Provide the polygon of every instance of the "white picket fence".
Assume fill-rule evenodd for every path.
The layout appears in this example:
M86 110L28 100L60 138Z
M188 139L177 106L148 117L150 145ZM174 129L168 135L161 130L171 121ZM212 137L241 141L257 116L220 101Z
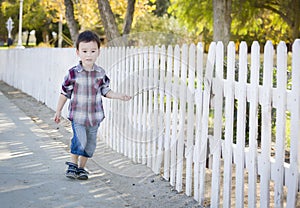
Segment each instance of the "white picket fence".
M134 162L146 164L157 174L162 173L164 178L179 192L184 191L188 196L192 196L203 205L230 207L256 206L265 207L296 207L299 183L300 133L300 104L299 100L300 96L300 40L294 42L292 64L292 89L287 88L287 47L282 41L277 48L277 63L273 63L275 52L271 42L267 42L264 49L263 65L260 61L260 48L258 43L254 42L251 48L251 57L248 62L247 46L245 42L240 43L238 56L233 42L229 43L225 60L223 43L211 43L205 64L202 44L170 47L126 48L105 48L101 58L103 66L108 70L114 89L134 96L130 103L114 102L109 101L105 103L109 118L102 125L102 136L108 145L117 151L131 158ZM290 161L285 163L285 148L288 128L290 128ZM277 73L276 80L277 84L273 87L273 73L275 65ZM272 133L271 120L276 121L276 134ZM263 68L263 80L259 79L261 64ZM287 113L290 113L290 126L287 127ZM275 149L275 155L271 155L271 149ZM275 117L271 112L276 109ZM258 130L262 132L258 139ZM250 65L250 73L247 72Z
M223 43L211 43L208 54L205 54L202 44L192 45L133 48L134 47L102 48L99 64L105 68L111 80L111 88L116 91L127 93L133 96L129 102L105 100L106 118L101 126L100 136L110 147L128 157L137 163L145 164L171 184L177 191L193 197L203 206L218 207L295 207L300 206L299 198L300 142L300 40L296 40L293 45L291 78L288 74L288 56L286 44L282 41L275 49L271 42L266 42L262 60L258 42L254 42L251 47L251 54L247 54L247 46L245 42L240 43L237 55L235 43L230 42L225 55ZM26 92L55 110L60 83L66 71L67 64L76 59L70 49L57 49L49 54L42 49L0 51L0 79ZM39 54L40 66L29 61ZM290 139L290 148L286 148L287 137ZM284 157L289 151L289 161ZM276 128L271 127L275 121ZM291 80L291 87L287 85Z

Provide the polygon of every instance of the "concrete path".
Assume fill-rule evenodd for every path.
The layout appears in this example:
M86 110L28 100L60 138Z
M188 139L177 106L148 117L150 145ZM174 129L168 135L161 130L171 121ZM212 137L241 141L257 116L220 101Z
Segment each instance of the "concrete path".
M200 207L196 201L182 193L176 192L169 182L162 180L161 175L155 175L147 166L134 163L123 155L116 153L99 139L96 151L92 159L88 160L87 168L90 173L89 181L69 180L64 175L66 167L65 162L69 160L69 147L71 134L70 122L64 119L60 124L55 124L53 120L54 111L30 96L0 81L0 208L69 208L120 208L124 207L137 208L189 208Z
M87 181L69 180L64 175L65 166L64 162L68 160L69 155L65 148L66 145L59 141L52 140L39 128L19 109L0 92L0 207L5 208L44 207L42 208L77 207L124 207L128 206L126 201L123 200L119 193L113 190L100 180L96 180L97 174L93 174L93 178Z

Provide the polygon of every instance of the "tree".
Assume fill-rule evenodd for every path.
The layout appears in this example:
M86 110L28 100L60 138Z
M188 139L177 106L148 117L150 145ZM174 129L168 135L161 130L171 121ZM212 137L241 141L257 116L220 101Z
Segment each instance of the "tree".
M189 30L197 33L206 43L212 40L219 40L225 38L225 43L227 38L216 37L220 35L227 36L220 30L223 30L222 24L227 28L228 32L227 34L231 33L231 40L239 41L242 39L251 42L254 40L258 40L263 43L267 40L272 40L276 44L280 40L291 42L300 36L300 0L228 0L171 0L171 5L169 9L169 12L179 19L180 23L187 26ZM226 15L225 11L229 11Z
M27 31L29 32L33 30L35 30L37 35L38 34L42 34L39 36L37 36L37 44L42 41L46 42L48 40L48 36L51 26L53 22L52 21L51 14L47 12L41 3L40 0L29 0L23 2L23 31ZM12 17L13 20L15 24L14 31L13 29L13 34L17 34L18 32L18 28L17 26L19 22L19 17L18 19L19 11L19 5L18 1L8 1L2 1L1 8L4 16L8 18L8 17Z
M115 20L114 15L111 8L109 3L108 0L97 0L98 4L98 6L102 22L103 25L105 29L105 32L107 40L110 41L114 39L116 39L120 37L120 34Z
M135 8L135 4L136 0L128 0L128 4L126 13L124 26L123 29L123 35L129 34L130 32L133 20L134 12Z
M231 21L231 8L232 4L231 0L213 0L213 40L216 41L223 41L224 45L227 45L229 42L231 33L230 33L232 19Z
M98 0L98 6L102 22L104 27L107 40L110 41L118 39L121 35L118 29L118 27L115 18L108 0ZM127 8L124 25L123 30L123 34L126 35L130 33L130 30L132 25L135 8L135 4L136 0L128 0ZM120 43L121 42L117 43L120 44Z
M199 38L199 40L209 44L213 39L213 4L212 0L171 0L171 5L168 10L169 14L177 18L180 24L188 28L189 31L196 34Z
M179 19L182 24L187 25L190 30L196 30L199 35L204 39L204 42L217 41L223 41L225 45L230 41L231 33L231 26L232 20L231 16L232 12L232 0L196 0L198 1L190 0L171 0L171 6L169 12L173 13Z
M268 10L279 15L287 24L289 27L291 31L291 39L293 40L300 37L300 1L298 0L251 0L252 4L255 8Z
M71 38L73 42L74 44L77 38L78 32L79 30L78 25L75 19L74 14L74 6L72 0L64 0L64 4L66 8L65 11L65 15L69 30L71 35Z

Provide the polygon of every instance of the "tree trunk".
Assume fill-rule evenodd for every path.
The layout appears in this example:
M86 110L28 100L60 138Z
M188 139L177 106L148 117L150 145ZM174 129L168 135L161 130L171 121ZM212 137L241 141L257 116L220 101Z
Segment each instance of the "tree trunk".
M72 0L64 0L64 5L65 3L66 10L65 14L67 23L71 36L71 38L74 44L75 44L78 34L79 28L78 30L78 25L75 19L74 14L74 9Z
M126 12L125 21L123 29L123 35L125 35L129 34L131 29L134 13L135 8L135 4L136 0L128 0L127 10Z
M292 28L292 35L293 41L298 38L300 38L300 11L299 13L300 9L300 1L298 0L293 0L292 2L293 8L292 6L293 10L294 22L291 28Z
M120 34L112 11L109 3L108 0L97 0L98 4L98 8L100 13L101 18L104 28L106 36L108 42L112 42L113 40L114 44L112 45L116 45L119 41L115 41L120 37Z
M213 0L213 15L214 19L213 28L214 31L213 36L213 40L216 42L221 40L226 47L230 40L230 34L232 18L230 17L231 11L232 0Z

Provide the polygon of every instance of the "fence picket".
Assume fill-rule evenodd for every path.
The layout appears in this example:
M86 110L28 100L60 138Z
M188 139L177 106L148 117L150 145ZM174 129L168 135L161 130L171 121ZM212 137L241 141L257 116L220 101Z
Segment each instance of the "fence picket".
M220 203L220 168L221 152L222 132L223 112L222 114L223 106L223 81L224 59L224 47L222 42L218 42L216 52L216 73L213 84L214 102L214 137L213 141L210 141L211 145L210 152L213 156L212 171L212 180L211 189L215 193L211 195L211 207L218 207Z
M142 164L147 164L149 155L148 154L147 149L149 141L148 138L149 135L147 131L148 131L147 125L148 113L148 90L147 90L149 86L148 85L148 79L149 73L148 75L149 61L149 52L147 47L145 47L143 51L143 89L142 87L143 95L143 109L142 124L143 130L142 153Z
M237 142L237 146L236 175L236 207L242 207L244 203L244 171L245 163L244 165L245 151L245 141L246 137L245 133L246 125L246 98L247 68L247 46L245 42L241 42L239 50L239 72L238 85L235 90L236 98L238 102L237 119L237 133L236 138Z
M258 42L254 42L251 47L251 64L250 79L250 83L249 87L250 91L248 96L249 106L249 150L248 173L248 202L250 207L256 207L257 197L256 198L257 193L256 189L257 185L257 143L258 121L258 91L259 81L260 59L260 48Z
M145 163L144 161L145 157L144 148L143 148L145 144L144 138L143 121L143 96L142 92L143 86L144 72L143 67L144 69L143 56L144 50L145 49L141 48L139 50L139 57L138 84L138 89L137 93L138 99L138 133L136 138L137 138L138 147L137 148L137 160L140 164L141 161L144 165Z
M153 133L151 138L152 142L152 170L157 173L156 169L158 157L157 153L158 141L159 140L158 133L158 127L159 129L158 123L159 119L158 118L158 108L159 110L158 103L158 99L159 75L158 77L159 71L159 50L158 46L155 46L153 54L154 58L153 63L153 79L151 85L153 89L153 112L151 116L152 120L151 122L153 127Z
M192 170L194 143L194 114L195 110L194 103L195 81L195 60L196 62L195 55L195 45L191 44L189 48L188 59L188 86L186 94L187 104L187 139L185 152L186 164L186 191L185 191L187 196L191 196L192 192Z
M177 143L177 152L176 183L176 190L179 192L183 191L182 190L182 185L183 165L184 143L185 135L185 131L186 127L185 123L186 117L186 88L187 70L188 48L186 44L185 43L182 47L181 56L180 63L181 61L180 76L180 96L179 94L180 105L179 126L180 126Z
M165 97L165 86L164 81L165 83L166 61L166 49L164 45L160 48L160 51L157 47L157 49L159 52L159 56L160 62L159 67L159 71L157 71L159 77L158 80L159 80L158 87L157 92L158 90L159 102L157 118L158 116L158 129L157 133L158 139L158 145L157 158L156 165L154 169L154 173L158 174L160 173L160 169L163 161L163 150L164 138L167 136L163 134L163 126L166 126L165 119L162 114L166 113L165 114L166 118L167 117L167 113L165 110L165 105L164 101Z
M165 113L166 111L165 122L165 136L164 141L165 139L164 146L164 179L169 180L170 178L170 164L171 160L170 156L171 152L171 145L170 147L171 141L171 118L171 92L172 94L171 87L172 78L173 60L173 50L172 46L168 46L167 51L167 65L165 73L166 74L165 89L164 91L166 95L166 108Z
M201 143L202 125L202 110L203 98L202 100L203 90L202 88L203 84L203 54L204 52L203 45L200 43L197 44L196 65L196 72L197 88L195 92L196 115L196 129L195 142L195 146L193 155L194 169L194 199L198 201L200 200L199 197L199 187L200 183L199 174L200 166L199 155Z
M262 152L259 157L258 160L260 179L261 179L260 186L261 195L260 196L260 203L261 207L269 207L270 199L270 178L271 174L270 170L271 136L271 95L273 63L273 52L274 54L272 42L268 41L265 46L264 51L263 81L262 92L260 99L261 99L262 126L261 131L261 148Z
M235 65L235 46L233 42L230 42L228 46L227 61L227 78L224 84L225 107L225 139L224 160L224 178L223 201L223 207L231 207L231 193L232 189L231 185L232 181L232 156L233 152L232 148L233 138L233 124L234 120L233 116L234 110L234 87Z
M118 125L117 129L119 129L118 136L120 139L120 153L125 154L123 155L127 156L127 141L123 132L124 132L127 130L124 128L125 124L125 107L124 103L121 102L123 101L118 101L119 103L119 110L118 115L121 126L120 128ZM125 84L126 72L126 63L125 59L126 55L126 51L125 47L121 47L120 50L120 54L119 63L120 61L119 70L119 81L117 90L122 93L125 93L125 88L121 87L121 89L120 90L120 85Z
M300 117L299 119L300 111L300 99L300 61L299 57L300 51L300 39L297 39L294 43L292 49L293 52L292 57L292 103L291 116L291 128L290 133L291 131L290 152L290 165L289 169L286 174L286 182L288 190L287 201L286 207L296 207L297 199L297 190L298 192L300 187L299 183L300 159L300 141L299 143L300 137Z
M199 169L199 179L200 183L199 190L199 201L200 205L204 205L205 201L205 183L206 171L207 149L208 129L209 113L209 109L211 90L211 86L212 78L214 67L215 62L216 44L215 42L212 42L209 48L208 57L205 70L204 85L203 101L202 124L202 130L199 156L198 154L200 164Z
M153 126L152 122L153 118L152 112L153 114L153 77L154 73L153 69L154 65L154 59L153 55L154 51L153 46L150 46L148 50L149 50L149 52L148 67L144 69L148 71L148 77L144 77L146 78L148 83L145 89L148 89L146 90L148 98L147 104L148 112L146 113L147 117L146 125L147 133L147 141L146 139L147 147L146 153L147 155L147 166L151 168L152 166L152 158L154 157L152 149L152 144L155 143L153 136L153 130L151 127ZM147 127L150 126L150 128Z
M178 93L178 87L179 83L178 81L179 77L180 59L180 49L178 45L176 45L174 49L174 58L173 56L174 62L174 67L173 78L174 80L172 86L172 100L173 98L172 105L172 110L173 108L172 115L172 130L171 147L170 145L171 151L171 155L170 176L170 184L175 187L176 177L176 168L177 162L176 158L177 152L177 138L178 132L177 134L178 122L178 104L179 100Z
M114 122L113 117L114 119L116 115L117 104L119 103L115 102L114 103L110 103L111 108L110 115L112 119L111 120L111 124L110 122L112 136L111 141L111 148L114 150L116 150L116 140L115 138L117 137L115 128L114 127ZM110 79L115 80L117 80L118 77L117 76L116 69L117 71L116 64L117 63L112 63L112 59L110 62L110 70L109 70L111 74L112 74ZM118 58L117 48L111 48L110 55L115 54L116 58L117 60ZM111 87L114 89L117 87L117 83L112 83Z
M131 138L133 142L133 152L132 150L133 156L133 162L137 162L139 161L138 159L140 156L138 152L139 152L140 148L140 144L138 141L138 140L140 137L141 136L137 133L141 132L139 130L138 114L139 116L138 112L140 112L138 108L138 97L141 97L139 96L135 96L136 93L138 93L139 79L138 72L139 74L139 50L137 49L133 49L134 63L134 67L133 74L132 74L134 82L133 86L133 90L134 94L132 94L133 104L133 130L132 136Z
M277 96L278 105L276 111L276 145L275 166L274 164L275 170L271 173L274 174L274 180L275 184L274 191L274 199L275 207L283 207L283 182L284 166L285 154L286 122L286 100L287 94L286 96L287 70L287 48L284 42L280 42L277 48L277 87L278 91Z

